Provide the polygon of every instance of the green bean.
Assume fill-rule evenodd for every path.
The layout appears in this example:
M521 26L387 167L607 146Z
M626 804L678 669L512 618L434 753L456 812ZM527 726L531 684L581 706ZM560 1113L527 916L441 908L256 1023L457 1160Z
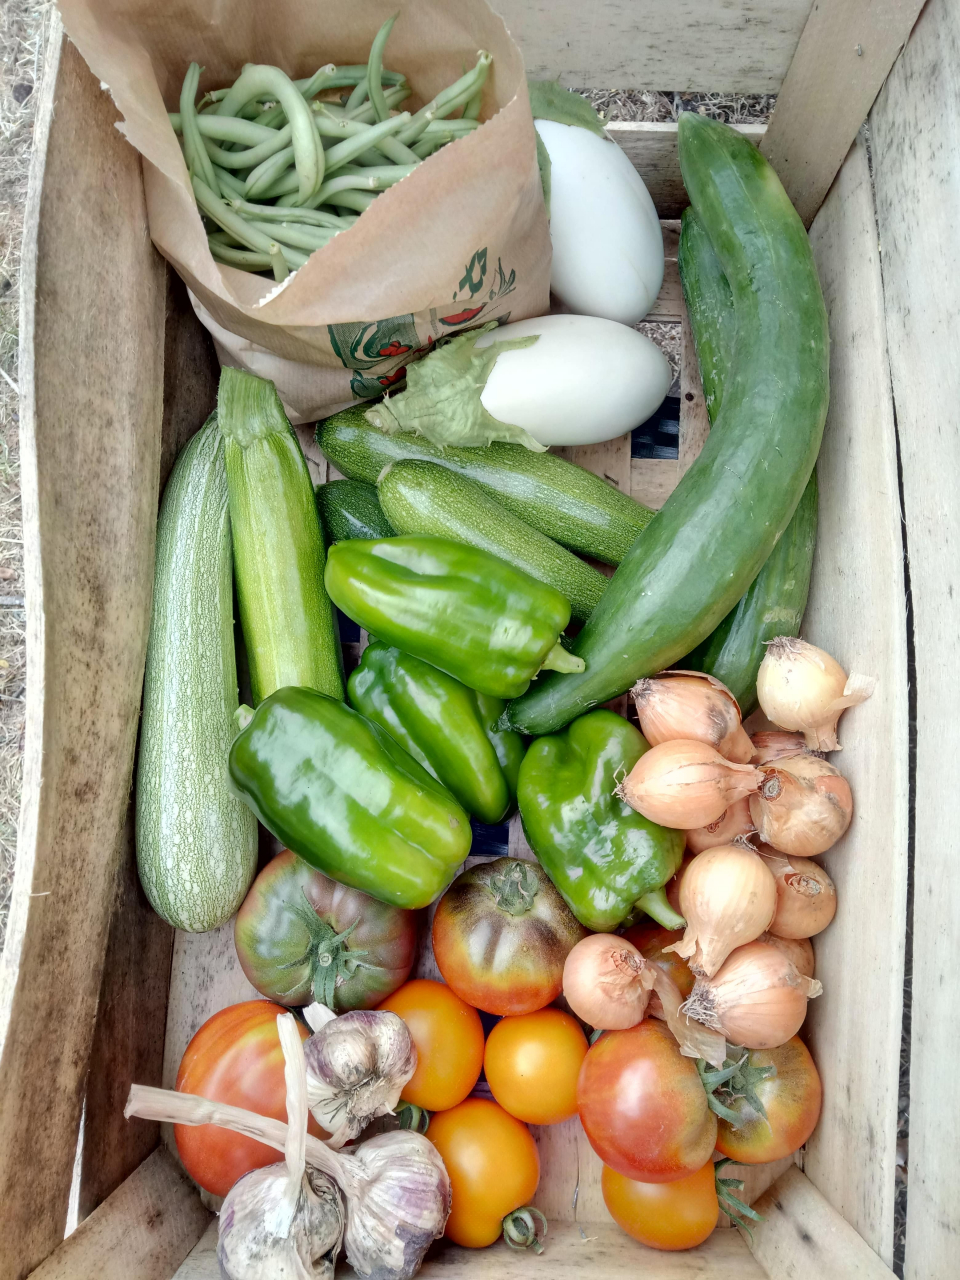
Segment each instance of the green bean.
M222 228L251 249L269 254L271 241L269 237L251 228L244 218L229 208L211 188L199 178L194 175L192 183L197 202L202 211Z
M317 195L321 198L321 203L328 200L331 193L352 189L356 190L379 191L385 190L412 172L415 166L383 166L365 170L355 174L341 174L325 181Z
M327 175L355 158L372 146L376 146L378 150L383 150L382 141L403 129L410 121L409 113L402 113L370 126L366 126L364 132L350 136L330 149L326 154L326 169Z
M441 92L412 117L409 124L398 137L401 142L408 145L420 138L427 125L434 120L448 115L459 107L466 105L485 82L492 59L489 53L482 51L474 68Z
M275 241L271 244L270 257L275 280L279 282L283 281L288 276L289 272L285 257L285 252L289 252L286 246L282 246Z
M248 147L255 147L276 137L276 130L257 125L250 121L242 120L237 117L222 117L218 115L207 114L197 117L197 124L202 137L223 141L240 143ZM180 113L169 113L169 118L174 131L179 134L182 130Z
M226 151L207 138L203 139L207 152L214 161L223 167L233 169L253 169L289 145L291 141L292 129L288 123L282 130L270 130L274 137L253 147L238 151Z
M184 141L184 153L188 169L192 176L200 177L215 193L219 189L211 160L206 151L199 130L195 103L201 69L197 63L191 62L183 82L180 97L180 112Z
M377 197L375 193L348 190L337 193L334 202L337 208L349 210L355 210L362 213L372 204Z
M227 265L232 265L242 269L258 271L272 268L272 260L270 254L245 250L238 250L210 240L210 249L214 259Z
M208 242L215 243L228 247L242 247L241 242L227 232L223 231L214 232L208 233Z
M464 136L476 130L481 123L473 118L459 118L434 120L427 124L424 130L424 136L429 136L440 134L447 136L447 138Z
M478 119L482 104L482 98L483 86L481 85L473 96L464 107L461 119Z
M283 108L292 129L293 153L298 174L301 202L305 202L321 185L324 174L324 152L313 124L311 110L293 83L279 68L262 65L247 64L229 94L219 103L219 114L226 116L235 115L241 106L259 94L268 93L275 96Z
M369 53L367 77L368 95L378 120L382 121L388 118L389 113L382 85L382 60L384 48L398 15L396 13L382 25L374 38Z
M244 195L247 200L267 194L277 180L286 174L295 155L294 146L288 146L270 157L252 171L245 182ZM302 190L302 180L298 170L290 170L297 179L296 190Z
M313 81L323 72L328 72L329 63L328 67L320 68L313 78L293 82L307 99L326 88L350 87L357 84L368 71L367 65L348 65L336 66L330 74L330 81L308 93ZM392 86L402 83L406 78L404 73L382 70L382 82Z
M278 221L282 222L293 221L317 227L339 230L344 229L349 223L334 214L318 209L314 210L295 207L282 207L248 202L242 199L234 199L229 202L231 207L239 213L260 222Z
M348 98L346 103L345 108L348 113L360 106L368 98L368 89L369 83L367 74L365 74L357 84Z
M232 196L243 196L245 185L237 176L230 172L214 165L214 170L219 182L221 194L228 194Z
M412 91L408 85L402 85L386 91L384 95L385 104L388 109L383 118L389 114L389 110L395 107L411 95ZM345 118L365 123L373 123L376 118L374 105L371 100L360 107L346 114ZM332 105L325 102L324 106Z
M278 242L284 245L306 250L309 254L325 245L344 228L337 229L329 228L322 230L302 225L266 223L252 221L251 225L257 229L269 234Z

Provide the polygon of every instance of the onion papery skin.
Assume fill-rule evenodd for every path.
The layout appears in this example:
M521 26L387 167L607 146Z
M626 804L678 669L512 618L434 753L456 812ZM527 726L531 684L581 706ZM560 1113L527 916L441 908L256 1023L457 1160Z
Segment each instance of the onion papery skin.
M806 939L823 931L833 920L837 907L836 889L831 878L819 864L809 859L797 857L788 858L772 850L767 854L760 850L776 881L778 899L776 912L769 931L784 939Z
M773 723L786 730L802 732L808 747L815 751L832 751L841 749L836 730L839 717L845 709L859 704L871 696L876 680L853 672L849 677L829 653L797 638L778 637L769 643L757 677L757 695L763 712Z
M770 926L776 907L776 886L772 873L755 851L744 843L716 847L698 855L686 873L680 891L681 912L688 921L683 940L666 948L688 959L693 973L711 976L719 970L731 952L756 938Z
M780 759L804 753L808 751L803 734L775 730L773 731L761 731L753 734L751 740L753 748L750 763L759 766L774 763Z
M732 763L707 744L694 740L675 740L654 746L640 758L618 790L623 799L646 818L663 826L687 830L708 825L718 819L731 803L756 791L763 780L763 774L752 766Z
M743 764L749 760L753 749L750 739L742 728L740 708L733 694L718 680L708 674L678 670L664 672L637 682L632 691L641 731L651 746L678 740L697 740L705 743L729 760Z
M563 995L573 1013L583 1021L598 1030L624 1030L634 1026L644 1017L653 983L652 967L633 944L625 938L607 934L594 934L577 943L566 958L563 974Z
M786 938L767 931L757 940L774 946L788 958L801 975L812 979L815 975L815 958L812 944L808 938L794 939Z
M694 854L698 854L710 848L730 844L737 837L748 837L756 832L750 812L749 797L744 797L730 805L716 821L703 827L686 831L687 848Z
M830 849L846 832L852 819L853 799L849 785L836 768L812 753L781 759L776 766L768 766L762 770L763 780L758 792L750 797L750 811L760 839L782 853L803 858L816 857Z

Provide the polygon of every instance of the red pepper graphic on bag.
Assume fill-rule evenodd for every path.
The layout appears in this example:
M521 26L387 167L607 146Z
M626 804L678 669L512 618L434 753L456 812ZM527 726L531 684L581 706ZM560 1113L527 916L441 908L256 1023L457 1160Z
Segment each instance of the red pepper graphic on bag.
M466 309L455 314L439 317L442 324L449 325L459 325L467 323L476 317L484 308L485 303L480 306Z

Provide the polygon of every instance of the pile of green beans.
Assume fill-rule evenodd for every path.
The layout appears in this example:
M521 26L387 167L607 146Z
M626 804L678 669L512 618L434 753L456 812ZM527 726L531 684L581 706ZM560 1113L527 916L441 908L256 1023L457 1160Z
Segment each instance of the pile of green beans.
M483 87L492 58L482 51L475 66L414 114L395 110L412 92L403 74L383 69L383 51L396 17L386 21L373 41L367 65L323 66L309 79L293 80L274 66L247 64L233 86L209 92L196 104L201 67L190 64L180 93L180 111L169 116L182 148L212 255L218 262L254 272L271 272L278 282L305 263L310 254L352 224L382 191L407 175L434 151L478 127Z

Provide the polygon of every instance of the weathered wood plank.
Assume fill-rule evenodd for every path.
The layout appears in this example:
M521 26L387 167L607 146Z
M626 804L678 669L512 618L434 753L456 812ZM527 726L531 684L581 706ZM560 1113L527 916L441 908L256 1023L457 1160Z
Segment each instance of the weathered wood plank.
M612 122L606 126L607 132L624 150L641 174L662 219L678 219L689 203L680 172L677 144L677 127L676 123ZM764 125L747 124L733 126L757 145L763 139L766 129Z
M641 458L631 460L631 495L638 501L652 509L659 510L680 480L679 460L658 458L652 459Z
M885 79L908 38L925 0L844 0L840 3L814 3L785 78L761 148L776 170L807 227L818 210Z
M680 412L677 481L694 462L705 444L710 428L710 423L700 376L691 326L685 306L682 309L680 394Z
M960 298L957 263L960 234L960 174L956 145L960 107L960 11L956 4L930 0L870 116L890 363L899 430L906 543L909 555L916 671L916 762L909 1166L905 1275L911 1280L960 1275L960 1111L944 1103L960 1048L960 1022L951 966L960 946L960 865L956 857L958 814L955 768L960 751L960 688L953 668L960 631L960 440L955 421L960 389Z
M62 1241L84 1083L87 1072L132 767L150 607L162 409L164 267L149 243L138 159L113 126L117 111L56 26L41 97L25 239L21 329L22 469L28 644L26 747L18 864L0 982L0 1199L5 1207L1 1275L19 1278L33 1269Z
M845 837L821 859L837 885L838 913L830 928L814 939L817 969L825 994L811 1003L806 1032L824 1084L824 1113L804 1156L804 1169L822 1194L885 1261L892 1256L899 1056L906 901L908 820L908 736L906 628L895 431L883 321L883 302L873 200L865 144L858 138L810 232L827 308L831 334L831 401L818 468L820 492L819 532L810 598L803 627L804 636L836 656L844 667L879 676L878 688L867 704L846 713L841 723L842 754L833 758L850 783L855 799L854 821Z
M798 1168L785 1173L754 1205L764 1220L751 1225L753 1237L750 1247L755 1258L772 1280L890 1280L893 1274L850 1225L824 1198ZM927 1280L947 1280L948 1273L928 1273Z
M777 92L786 73L810 9L810 0L732 0L720 6L707 0L678 0L670 5L653 0L608 0L600 7L569 0L493 0L524 55L527 71L533 77L560 78L564 86L618 88L640 87L684 91L689 90Z
M161 1148L148 1157L31 1275L31 1280L136 1280L168 1280L201 1237L211 1219L195 1188L167 1151Z

